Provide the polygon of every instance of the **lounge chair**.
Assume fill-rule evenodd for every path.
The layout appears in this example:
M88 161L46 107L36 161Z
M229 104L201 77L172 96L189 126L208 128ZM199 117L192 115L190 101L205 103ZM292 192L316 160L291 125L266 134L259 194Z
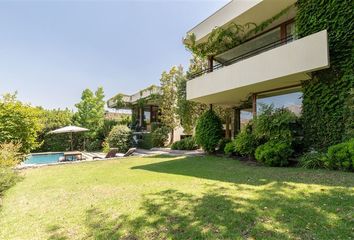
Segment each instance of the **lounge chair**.
M112 149L107 153L105 157L95 156L94 155L93 159L105 159L110 158L123 157L127 157L131 155L135 152L136 148L131 148L125 153L118 153L118 150L116 149Z

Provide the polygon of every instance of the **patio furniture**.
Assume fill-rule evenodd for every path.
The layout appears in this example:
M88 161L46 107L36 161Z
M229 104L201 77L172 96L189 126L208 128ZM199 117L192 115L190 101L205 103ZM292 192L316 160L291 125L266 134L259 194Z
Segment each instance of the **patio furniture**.
M105 157L95 156L94 155L93 159L104 159L120 157L127 157L131 155L135 152L136 148L131 148L125 153L118 153L118 150L114 148L115 149L112 149L107 153Z
M76 151L72 151L70 152L65 152L63 157L60 159L58 160L61 161L69 161L84 160L84 159L81 152Z

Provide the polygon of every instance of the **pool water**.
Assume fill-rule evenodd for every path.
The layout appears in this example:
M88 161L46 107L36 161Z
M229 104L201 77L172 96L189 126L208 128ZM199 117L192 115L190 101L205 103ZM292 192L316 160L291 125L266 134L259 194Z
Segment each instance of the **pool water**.
M24 160L24 164L45 164L58 162L58 161L60 157L64 156L64 154L62 153L49 153L47 154L33 154L29 155L25 161Z

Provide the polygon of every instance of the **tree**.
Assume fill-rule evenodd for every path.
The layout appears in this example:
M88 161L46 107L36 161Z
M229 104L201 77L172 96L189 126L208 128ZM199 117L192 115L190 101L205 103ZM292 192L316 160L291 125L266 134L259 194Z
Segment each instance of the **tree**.
M176 102L177 104L176 83L176 79L183 77L183 69L180 65L179 67L173 66L169 72L163 71L160 81L161 87L160 105L161 115L161 121L165 127L170 128L171 132L171 137L170 141L172 144L173 138L173 130L177 127L179 123L177 119L177 109Z
M38 136L38 142L43 142L39 149L35 150L42 151L64 151L70 148L69 134L47 134L51 131L65 126L71 125L73 113L69 109L61 110L62 109L44 110L43 108L41 116L44 122L44 128L40 132Z
M84 127L89 129L90 131L84 134L89 139L89 144L93 144L96 145L91 148L100 148L101 143L97 142L95 138L103 125L105 111L104 106L105 106L104 95L103 87L99 87L94 94L90 89L85 89L82 94L80 102L75 105L78 111L74 114L73 119L74 124Z
M32 150L39 146L40 144L37 140L38 133L42 129L43 125L41 118L41 109L33 107L27 104L25 104L17 100L16 93L14 94L7 94L0 98L0 143L11 142L16 142L21 144L20 152L24 153L28 153Z
M223 130L222 123L220 119L216 113L212 110L210 109L201 115L197 122L195 138L197 143L202 146L202 147L206 152L211 153L215 152L216 148L217 148L219 143L223 136Z

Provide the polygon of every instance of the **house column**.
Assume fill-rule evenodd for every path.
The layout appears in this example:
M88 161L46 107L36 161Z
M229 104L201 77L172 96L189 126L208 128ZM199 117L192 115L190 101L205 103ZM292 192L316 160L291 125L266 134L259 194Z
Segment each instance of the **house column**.
M141 107L139 107L139 126L142 127L143 125L143 108Z
M232 136L233 134L232 138L235 138L238 133L240 132L241 122L241 116L240 118L241 110L238 108L234 108L233 111L233 127Z
M209 56L208 59L208 70L209 72L213 72L213 56Z
M153 120L153 107L154 106L150 105L150 124L152 124Z
M257 115L257 94L253 93L255 94L252 94L252 113L254 119Z
M230 133L230 120L231 120L229 115L227 115L225 121L225 137L226 139L230 139L231 138Z

